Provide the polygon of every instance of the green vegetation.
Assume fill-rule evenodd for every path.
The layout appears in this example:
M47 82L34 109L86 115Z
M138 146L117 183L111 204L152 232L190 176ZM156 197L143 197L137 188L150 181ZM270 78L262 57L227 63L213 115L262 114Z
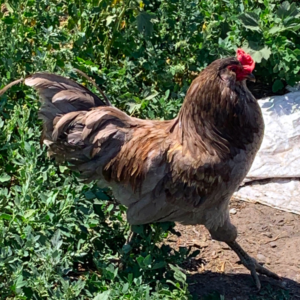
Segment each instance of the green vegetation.
M163 1L105 0L30 0L22 1L1 1L0 24L0 63L1 87L13 80L37 71L46 71L60 73L82 82L71 69L75 67L92 76L109 97L113 104L133 115L145 118L171 118L176 115L189 85L197 72L217 58L234 54L237 47L243 46L258 62L256 76L272 86L274 92L300 80L300 6L297 1L285 2L274 0L245 1L227 0L218 1L182 0ZM100 189L93 185L85 185L79 182L77 176L63 166L58 166L46 158L45 148L39 145L41 122L37 120L38 103L36 95L33 91L23 86L15 86L0 101L0 298L6 299L190 299L185 274L177 267L186 257L197 255L184 248L177 252L165 245L157 246L173 229L173 224L165 224L135 227L138 234L133 249L122 248L129 233L129 226L124 219L125 208L121 206L111 197L109 189Z

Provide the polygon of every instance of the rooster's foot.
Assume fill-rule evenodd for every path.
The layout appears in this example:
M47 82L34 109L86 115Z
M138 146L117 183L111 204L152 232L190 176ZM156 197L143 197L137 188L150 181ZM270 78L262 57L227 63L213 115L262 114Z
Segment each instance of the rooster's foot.
M259 291L261 287L261 284L257 274L258 273L277 279L281 278L276 274L270 271L262 266L253 258L248 255L235 240L232 242L226 242L227 244L238 256L243 265L249 270L250 270L252 277Z

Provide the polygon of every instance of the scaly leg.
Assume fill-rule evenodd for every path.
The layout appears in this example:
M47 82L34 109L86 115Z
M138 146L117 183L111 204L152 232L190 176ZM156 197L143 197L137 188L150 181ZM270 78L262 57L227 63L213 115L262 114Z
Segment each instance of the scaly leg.
M235 240L230 242L226 242L227 245L237 254L241 261L244 266L249 270L250 270L252 277L259 291L261 287L261 284L257 274L257 272L264 275L277 279L281 278L276 274L270 271L262 266L253 258L248 255Z

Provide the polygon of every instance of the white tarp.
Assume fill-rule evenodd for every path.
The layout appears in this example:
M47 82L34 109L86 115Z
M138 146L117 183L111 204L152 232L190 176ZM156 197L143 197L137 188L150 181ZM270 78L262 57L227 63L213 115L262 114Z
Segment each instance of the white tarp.
M243 183L244 183L234 195L235 198L247 201L261 203L283 210L300 214L300 91L295 91L282 96L275 96L259 100L260 105L262 110L265 124L265 133L262 145L246 178Z

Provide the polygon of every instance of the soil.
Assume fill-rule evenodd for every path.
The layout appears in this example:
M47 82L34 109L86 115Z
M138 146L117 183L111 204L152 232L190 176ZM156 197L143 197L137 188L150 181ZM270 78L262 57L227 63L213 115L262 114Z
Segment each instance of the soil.
M212 240L207 230L202 225L192 226L177 225L176 229L181 233L181 237L171 236L167 242L174 248L191 246L193 250L200 249L200 254L194 259L186 262L183 266L187 271L190 291L197 299L217 299L236 300L259 299L300 299L300 215L284 212L263 205L234 200L231 203L231 222L237 226L239 235L237 240L246 252L267 268L281 276L281 280L275 280L261 275L262 290L258 292L247 269L242 265L234 252L224 243ZM206 296L218 292L221 296Z

